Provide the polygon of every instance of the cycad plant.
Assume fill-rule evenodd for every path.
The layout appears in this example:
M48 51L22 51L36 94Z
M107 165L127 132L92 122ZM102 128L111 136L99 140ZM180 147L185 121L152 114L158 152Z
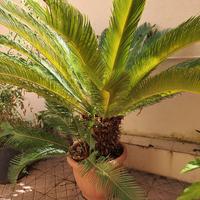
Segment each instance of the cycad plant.
M145 4L145 0L113 0L113 8L109 26L98 40L88 19L65 0L44 0L42 5L35 0L25 0L25 5L19 6L8 0L0 0L0 23L13 33L8 36L0 35L0 44L9 48L9 52L1 51L0 56L0 82L13 84L34 92L47 99L50 103L62 106L70 114L71 124L78 130L74 136L76 142L69 149L71 157L78 161L85 160L86 169L93 167L98 171L99 178L102 182L101 187L106 186L110 197L117 196L122 199L133 199L137 196L134 189L135 185L123 170L115 169L104 161L116 157L123 151L119 141L121 120L127 113L155 103L183 92L200 93L200 59L193 59L169 68L169 69L152 76L151 72L172 53L190 44L200 40L200 16L192 17L175 28L160 32L153 26L147 24L137 27Z

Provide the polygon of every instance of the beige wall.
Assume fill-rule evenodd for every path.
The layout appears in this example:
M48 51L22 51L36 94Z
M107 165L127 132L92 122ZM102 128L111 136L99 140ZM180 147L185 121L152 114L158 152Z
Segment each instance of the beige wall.
M166 100L161 103L144 109L138 117L135 112L130 114L125 119L123 127L124 131L130 134L135 134L151 136L170 137L176 137L193 141L200 140L200 136L196 135L194 129L200 129L200 103L200 96L189 94L184 95L175 97L177 98ZM190 17L190 16L200 14L200 0L147 0L147 2L141 22L147 21L158 24L162 28L173 27ZM107 26L111 8L111 0L70 0L70 2L76 6L86 14L88 15L91 22L98 34ZM180 52L172 57L189 57L200 56L200 44L196 44L189 48ZM26 101L30 101L36 111L41 110L43 106L43 100L38 100L31 94L26 97ZM164 68L176 62L183 61L180 59L174 59L169 61L163 65ZM5 30L1 28L0 32L4 32ZM31 114L27 115L30 119ZM16 2L21 0L15 0Z

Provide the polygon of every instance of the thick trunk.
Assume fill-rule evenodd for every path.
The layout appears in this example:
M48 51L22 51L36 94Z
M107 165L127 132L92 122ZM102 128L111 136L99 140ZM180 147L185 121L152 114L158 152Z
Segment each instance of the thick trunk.
M96 141L96 148L102 156L109 156L113 158L120 156L123 150L119 140L120 138L120 128L121 122L123 118L122 116L118 116L116 117L108 118L104 119L100 119L95 126L93 130L94 130L93 136Z
M120 137L120 127L123 116L116 116L118 117L106 118L105 119L98 117L96 117L95 122L95 124L93 128L92 135L94 139L96 142L95 146L95 150L98 151L100 156L105 156L105 157L109 156L109 157L114 159L120 156L123 152L123 148L119 141ZM89 146L85 141L81 140L76 140L73 144L69 149L70 156L76 161L80 161L86 159L89 155L90 151L90 147ZM88 118L84 116L84 120L89 120Z

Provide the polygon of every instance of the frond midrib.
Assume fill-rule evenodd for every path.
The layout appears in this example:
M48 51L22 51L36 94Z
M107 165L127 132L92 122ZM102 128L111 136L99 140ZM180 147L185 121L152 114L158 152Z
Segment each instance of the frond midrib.
M40 137L36 137L25 134L21 134L15 131L14 130L14 135L18 136L19 137L31 139L36 140L43 141L44 142L53 144L61 147L65 147L66 149L66 145L60 144L62 143L55 142L51 140L45 139Z
M39 83L31 81L30 79L27 79L20 77L19 76L7 73L2 73L1 71L0 74L5 76L12 77L14 78L23 80L27 82L27 81L33 83L31 84L36 85L45 89L48 91L50 91L52 93L57 94L55 95L59 96L66 101L68 100L66 98L55 91L54 91L47 87L39 84ZM71 103L73 102L67 101L75 107L82 110L83 108L80 107L75 104Z
M117 182L113 180L106 171L99 167L98 168L98 164L97 166L94 162L93 163L91 159L86 159L93 165L91 166L95 166L93 167L99 170L99 171L103 171L103 174L106 175L113 184L116 185L117 188L123 193L124 193L123 189L121 188L119 184L115 183ZM127 193L125 194L123 195L125 195L130 199L132 199L131 195L130 197ZM110 164L111 166L111 163L107 163Z

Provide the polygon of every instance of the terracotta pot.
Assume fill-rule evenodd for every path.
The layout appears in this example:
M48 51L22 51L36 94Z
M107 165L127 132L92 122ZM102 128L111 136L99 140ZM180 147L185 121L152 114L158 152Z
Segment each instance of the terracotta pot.
M106 200L105 191L100 191L96 189L93 182L90 181L87 177L88 176L82 176L81 173L81 168L80 164L72 159L68 156L67 159L68 162L71 167L72 167L74 175L76 182L80 189L84 197L89 200ZM115 160L109 161L113 164L117 166L122 166L127 156L127 150L125 146L123 146L124 148L123 154ZM96 176L94 170L92 170L86 175L91 176Z

